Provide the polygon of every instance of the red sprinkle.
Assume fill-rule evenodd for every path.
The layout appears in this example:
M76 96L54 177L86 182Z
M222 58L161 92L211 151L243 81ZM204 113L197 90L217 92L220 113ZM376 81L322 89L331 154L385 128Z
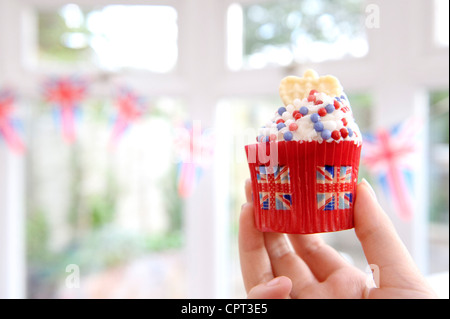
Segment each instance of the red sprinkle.
M294 117L297 115L295 114L301 113L297 110L295 110L294 112L293 110L292 116Z
M277 135L275 134L271 134L269 137L270 141L276 141L277 137Z
M334 100L334 106L336 110L340 108L340 103L336 100Z
M298 114L295 114L294 118L296 119L294 120L297 120L303 117L304 116L300 113L296 113Z
M342 118L342 123L343 121L344 126L347 126L348 122L347 122L346 118Z
M335 130L334 130L331 135L331 137L335 140L337 140L341 138L341 135L339 131Z
M318 91L314 89L312 89L309 94L309 95L313 95L317 93L318 93Z
M276 124L282 123L286 122L282 119L278 119L276 122Z
M307 99L309 102L315 102L316 98L315 95L309 95Z
M327 113L326 108L321 108L318 110L318 114L322 117L326 115Z
M289 126L289 130L292 131L296 131L298 129L298 125L295 123L291 123Z
M321 100L317 100L313 103L316 105L323 104L323 101Z
M343 139L344 137L344 139L348 136L348 132L347 129L343 128L341 128L340 131L340 133Z

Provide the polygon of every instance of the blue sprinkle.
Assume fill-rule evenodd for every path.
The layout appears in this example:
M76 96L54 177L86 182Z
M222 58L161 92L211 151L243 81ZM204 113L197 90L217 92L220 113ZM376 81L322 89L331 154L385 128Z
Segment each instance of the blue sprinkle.
M284 107L280 107L278 110L278 114L281 116L285 111L286 113L286 108Z
M347 100L345 99L347 98L343 95L341 95L341 99Z
M324 127L323 123L318 121L318 123L317 121L314 125L314 129L318 132L319 132L323 131Z
M330 104L329 104L325 106L325 110L326 108L327 113L332 113L335 109L334 105Z
M299 109L299 112L303 115L307 115L309 111L307 107L303 106Z
M277 124L277 129L280 130L285 127L286 127L285 123L281 123L281 122Z
M283 136L285 141L291 141L293 139L293 135L292 132L288 131L284 133Z
M321 137L325 140L329 140L327 139L331 138L331 131L326 129L324 129L321 134Z
M352 129L351 129L347 127L348 135L350 137L352 137L353 133Z
M318 122L318 121L320 117L317 113L315 113L311 115L311 121L315 123Z
M340 97L335 97L335 98L338 102L342 102L341 101Z
M265 136L263 140L263 142L269 142L270 138L269 136Z

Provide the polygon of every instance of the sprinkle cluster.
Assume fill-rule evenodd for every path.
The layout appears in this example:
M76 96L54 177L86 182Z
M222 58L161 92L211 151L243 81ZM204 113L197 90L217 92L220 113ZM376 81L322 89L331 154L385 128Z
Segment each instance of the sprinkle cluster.
M267 124L257 139L258 142L268 142L275 141L282 138L286 141L290 141L294 139L294 135L301 125L299 120L308 115L316 134L326 141L345 139L354 135L353 130L348 125L347 117L343 116L340 120L343 124L338 126L343 128L329 130L323 124L322 119L329 114L341 109L341 112L345 113L349 111L348 107L343 106L346 99L344 95L332 98L332 103L324 103L321 98L321 94L315 90L310 90L308 97L303 100L298 99L294 100L292 104L280 107L275 114L275 119ZM309 108L302 104L316 107ZM327 101L331 100L330 96Z

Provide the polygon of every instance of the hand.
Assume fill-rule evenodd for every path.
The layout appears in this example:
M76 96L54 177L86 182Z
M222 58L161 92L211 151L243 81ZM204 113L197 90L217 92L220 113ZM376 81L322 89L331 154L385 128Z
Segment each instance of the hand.
M245 288L250 298L437 298L415 265L407 250L398 236L390 220L378 203L372 188L365 180L358 185L354 211L355 233L361 244L368 263L377 265L379 273L379 287L369 287L366 273L353 266L343 259L338 252L324 242L318 234L306 235L295 234L265 233L258 231L254 224L254 211L251 190L251 181L247 179L245 187L247 202L242 206L239 233L239 246L241 266Z

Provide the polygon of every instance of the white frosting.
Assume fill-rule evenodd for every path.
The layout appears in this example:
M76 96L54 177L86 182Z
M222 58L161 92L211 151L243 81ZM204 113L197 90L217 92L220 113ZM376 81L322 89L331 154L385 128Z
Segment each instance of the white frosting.
M268 141L280 141L289 140L290 134L288 133L285 140L285 132L292 132L292 141L314 141L323 142L326 136L334 132L334 136L325 140L328 142L353 141L357 144L362 143L362 135L354 119L350 105L346 96L334 98L324 93L315 93L315 101L308 101L308 98L294 100L292 104L285 106L286 111L280 115L277 109L273 118L265 126L260 129L258 139L259 142ZM318 122L323 123L323 130L316 130L311 115L322 113L322 116L318 116ZM294 119L296 111L300 111L305 106L308 110L307 114L298 119ZM278 129L277 122L281 119L284 121L285 127ZM318 110L325 108L328 105L330 113ZM294 123L298 126L295 130L290 129L290 125ZM337 110L334 105L335 100L339 102ZM319 100L323 102L318 104ZM341 135L347 135L345 138ZM327 132L322 131L327 129Z

